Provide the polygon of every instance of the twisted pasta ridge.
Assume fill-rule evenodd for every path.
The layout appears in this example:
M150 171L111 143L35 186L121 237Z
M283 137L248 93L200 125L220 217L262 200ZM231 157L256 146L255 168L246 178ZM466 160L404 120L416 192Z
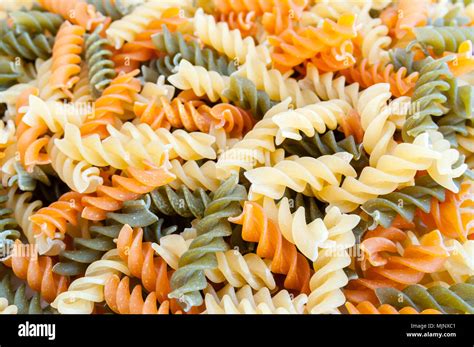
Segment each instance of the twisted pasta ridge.
M13 216L16 221L22 230L27 239L30 244L34 244L35 242L34 234L33 230L33 226L29 219L29 218L33 213L43 206L40 200L32 200L33 196L31 192L23 192L19 191L18 186L15 185L7 189L9 190L7 194L8 198L5 203L5 206L13 211Z
M21 235L19 231L14 229L18 229L18 225L17 221L13 217L13 211L7 207L5 205L8 195L4 194L0 196L0 202L1 206L0 211L0 260L5 260L12 256L14 245L15 240L19 239Z
M461 154L465 156L465 161L471 171L474 167L474 140L472 140L474 137L474 127L466 126L467 133L466 136L459 134L456 135L456 141L459 145L459 150Z
M162 31L152 35L152 42L158 51L166 53L170 58L173 57L170 71L174 66L178 65L181 60L184 59L197 66L201 66L205 68L209 71L215 71L227 76L232 74L236 70L236 66L235 62L230 60L213 49L207 48L201 48L197 41L189 41L188 43L180 32L171 32L166 25L162 25Z
M250 110L252 114L255 118L260 119L263 115L267 113L270 108L275 105L275 102L271 100L269 96L265 91L259 90L257 88L253 82L246 78L232 74L229 79L225 89L222 93L222 97L229 100L238 106L246 110Z
M267 70L265 63L260 60L256 55L250 53L247 55L246 62L239 68L235 74L245 78L254 83L257 89L265 91L272 100L281 101L289 97L292 99L292 104L298 107L302 107L306 105L315 103L319 101L319 99L312 91L303 89L299 85L296 79L288 77L284 77L280 71L276 69Z
M17 33L23 32L27 32L31 34L38 33L42 33L46 31L50 32L52 35L56 35L59 28L63 21L60 15L53 13L40 11L30 10L28 11L13 11L8 14L9 27Z
M164 1L151 0L138 6L129 14L120 19L113 22L106 31L107 37L109 41L116 49L120 49L124 44L126 42L132 42L140 32L143 32L152 21L161 18L163 11L171 7L189 8L191 6L190 1L182 0L170 0Z
M424 235L418 239L414 233L410 231L405 235L401 230L394 228L390 229L377 228L372 232L368 233L361 245L364 260L362 266L365 271L364 278L360 278L352 281L355 286L360 285L372 290L378 288L390 286L396 288L402 288L408 285L419 283L422 279L424 275L440 271L449 254L440 232L436 230ZM404 256L393 255L389 255L397 252L397 246L396 241L402 241L403 251L398 252Z
M12 286L12 278L11 274L7 273L3 277L0 283L0 301L3 300L6 304L10 303L10 306L6 308L6 312L0 308L0 312L5 313L10 312L12 314L49 314L54 313L49 305L44 308L41 307L41 301L39 293L35 292L29 299L26 293L26 286L22 283L14 292Z
M398 309L390 305L386 304L380 305L378 308L368 301L364 301L355 306L351 303L347 302L345 306L349 314L441 314L441 312L437 310L433 309L426 309L419 312L415 309L409 306Z
M53 268L53 272L59 275L66 276L77 276L83 275L86 271L88 266L94 262L100 260L105 253L115 248L114 239L118 237L122 225L111 225L107 226L94 226L90 227L91 238L82 238L78 237L74 238L74 247L70 250L65 250L60 253L60 261L55 264Z
M5 152L10 145L13 144L15 136L16 128L14 123L12 120L2 121L4 120L0 121L0 159L4 157L5 157Z
M283 12L290 13L291 10L295 16L299 15L308 4L308 0L259 0L255 1L241 0L233 1L235 0L215 0L216 9L221 13L228 14L231 12L255 12L258 16L268 12L272 12L273 8L279 8Z
M246 191L244 187L238 184L236 176L232 176L223 182L219 188L211 194L211 199L204 212L204 217L196 223L195 228L197 232L197 236L189 246L189 249L179 258L178 269L174 272L170 282L172 291L168 294L169 298L179 299L180 304L185 311L189 311L192 306L199 306L204 302L199 290L206 288L207 284L205 276L205 270L217 268L217 264L215 252L225 251L228 247L223 238L232 234L232 230L227 219L237 215L241 212L240 202L244 200L246 196Z
M451 57L435 60L430 57L426 57L423 61L423 65L419 71L419 77L415 85L412 97L412 103L418 106L416 111L409 115L403 126L402 134L405 141L410 141L422 132L432 129L436 130L438 127L431 117L438 117L442 116L445 112L439 105L443 104L447 101L447 97L442 93L450 89L450 84L443 79L452 77L452 75L445 61Z
M473 205L474 199L472 182L466 182L461 184L459 191L460 192L456 194L447 190L445 201L432 200L429 216L422 214L422 219L426 221L431 226L439 229L445 236L452 238L458 238L464 242L469 236L472 233L474 226L471 220L474 209Z
M389 83L391 92L394 96L398 97L412 94L419 75L417 71L407 75L406 67L402 67L395 72L393 64L376 63L370 64L367 59L362 59L357 65L341 71L348 81L352 83L357 82L363 88L367 88L378 83Z
M117 242L117 247L119 255L126 263L130 271L131 275L140 279L145 289L150 293L154 292L159 303L167 302L170 291L170 279L171 275L168 271L166 262L160 257L154 257L154 253L151 242L143 242L143 232L141 228L133 229L126 224L120 232ZM171 299L170 304L171 311L175 312L179 310L176 300Z
M241 287L248 284L252 288L257 290L267 286L270 289L274 289L276 285L272 274L269 268L271 262L263 260L255 254L249 253L243 255L236 249L223 252L216 252L217 266L215 269L209 269L205 270L205 274L208 279L214 283L220 283L227 282L233 287ZM169 235L165 236L160 239L160 244L153 244L152 246L156 253L160 255L172 269L177 269L180 257L189 249L189 246L196 236L194 229L192 235L184 237L183 235Z
M84 61L81 66L81 71L79 75L79 80L74 86L72 90L73 98L72 96L72 101L78 105L78 108L82 108L88 111L87 115L90 117L93 112L92 107L92 103L93 99L92 94L92 89L89 83L89 69L86 63Z
M360 51L362 57L367 60L370 65L379 64L385 64L389 59L387 48L391 45L392 39L388 36L389 28L383 24L381 18L372 19L367 22L365 22L359 31L355 43L356 48Z
M275 65L282 71L286 71L304 62L317 54L331 49L331 48L343 46L345 41L349 40L356 37L355 22L355 16L352 14L345 14L338 19L337 23L325 18L321 27L308 27L295 30L291 29L287 30L277 37L269 37L269 42L275 49L272 55L272 59Z
M342 152L317 158L292 156L278 162L272 167L260 167L245 172L244 176L250 181L251 185L249 192L249 200L257 200L262 197L268 197L274 199L281 199L286 188L312 196L317 196L328 187L338 186L344 175L347 179L355 177L356 173L350 164L352 157L349 153ZM272 180L268 181L268 177L272 177Z
M263 288L259 290L254 294L249 286L245 286L236 292L232 286L225 286L217 295L207 294L205 298L206 313L211 314L292 314L303 313L307 297L305 294L301 294L294 298L285 289L272 296L268 288Z
M5 57L0 57L0 92L10 87L17 82L22 83L27 83L36 77L36 72L34 67L30 64L15 64L13 60L9 58Z
M198 96L202 96L206 95L209 99L209 100L214 102L222 98L225 103L226 100L223 94L224 89L229 85L229 77L220 75L218 72L206 70L204 67L192 65L189 61L182 59L179 65L176 73L168 77L168 81L177 88L184 90L191 90Z
M377 297L382 304L389 304L400 310L404 306L412 307L419 311L427 309L432 309L440 311L442 313L474 313L474 309L471 303L472 298L474 294L474 280L472 276L464 283L455 284L447 288L440 286L435 286L428 288L418 285L413 285L409 286L402 291L392 288L380 288L376 290Z
M270 199L264 199L263 206L268 216L277 223L280 231L284 238L296 246L300 252L313 262L317 259L319 250L321 249L333 247L335 241L331 239L334 233L341 229L348 230L352 230L359 222L360 218L356 215L341 214L337 207L331 207L324 218L317 218L308 223L306 221L306 213L304 207L300 207L293 213L291 212L289 199L285 197L276 205L274 201ZM337 225L329 226L334 219L334 215L340 216L340 220Z
M349 104L341 100L330 100L332 101L320 102L295 109L291 109L274 115L272 119L279 129L276 135L275 141L276 145L280 145L285 139L302 140L301 132L310 137L318 133L322 134L328 130L333 130L339 125L349 112L351 108Z
M53 89L61 89L68 97L72 98L73 96L70 90L79 80L78 76L80 72L81 55L83 48L85 29L77 25L73 25L69 22L65 21L61 26L57 33L52 53L52 72L50 84Z
M404 220L413 221L417 208L426 213L430 213L432 200L445 201L446 189L437 184L430 176L426 175L421 177L415 178L415 186L406 187L383 196L369 200L360 207L371 217L372 225L368 228L372 229L379 225L387 228L391 226L393 221L397 216L401 216Z
M438 132L422 133L411 143L400 143L393 149L392 153L381 156L376 167L365 167L357 179L353 177L346 177L341 187L330 185L325 187L317 195L324 200L341 208L344 212L351 211L367 201L381 195L389 194L405 184L412 182L418 170L427 170L429 174L437 183L451 191L457 192L458 188L453 179L461 176L467 168L464 163L455 168L451 166L442 172L438 169L441 162L449 157L452 166L459 158L457 151L449 148L449 142L443 139L442 135Z
M152 191L149 195L151 197L152 207L162 214L169 216L178 215L187 218L191 217L198 218L202 218L204 214L205 209L210 202L211 201L209 195L202 188L198 188L192 193L185 185L175 190L169 186L164 186Z
M357 15L357 23L365 23L370 20L369 12L372 5L372 2L348 2L323 1L318 3L302 13L301 20L302 25L317 25L322 19L327 18L336 21L345 13L353 13Z
M91 31L95 30L95 28L101 24L108 25L110 18L104 17L100 12L96 11L95 7L82 0L72 0L65 2L61 0L39 0L39 2L43 8L50 12L59 14L67 21L80 26L86 30Z
M93 312L95 303L100 303L104 301L104 287L108 278L114 274L119 275L123 274L129 277L130 271L125 263L119 257L117 249L113 249L105 254L101 259L90 264L87 269L84 276L73 281L65 292L57 296L51 306L58 310L62 314L90 314Z
M353 47L352 41L348 40L343 42L340 47L332 47L326 51L316 53L315 56L310 59L311 63L315 65L320 71L324 73L329 72L334 72L343 70L354 65L356 61L355 57L353 55L354 48Z
M49 82L51 78L52 73L51 69L52 65L52 57L46 61L39 64L37 76L37 87L39 91L39 96L42 100L47 101L57 101L63 99L67 99L68 97L62 90L58 89L53 89ZM77 87L78 82L75 86Z
M94 97L99 97L106 87L108 87L112 81L117 76L114 69L115 65L110 58L114 54L107 48L108 42L106 39L100 37L100 33L102 30L102 26L98 26L94 32L86 37L85 42L85 59L89 69L89 82L91 86Z
M263 46L256 46L254 40L250 37L243 38L241 32L238 30L231 30L226 22L216 22L216 20L213 16L205 14L200 8L194 15L194 28L197 36L203 43L210 46L219 52L224 54L231 59L235 59L238 64L244 63L248 54L253 53L266 63L270 62L269 52L267 48Z
M220 22L227 22L230 30L239 30L244 38L248 36L254 37L257 33L258 28L257 25L257 20L255 12L235 12L233 11L226 14L222 13L216 14L216 19Z
M432 47L435 54L439 55L446 51L453 52L457 52L462 42L469 40L474 43L474 35L470 27L452 27L448 26L442 27L435 27L425 26L427 27L414 28L413 31L416 37L416 40L426 46Z
M414 27L426 25L428 20L428 11L429 1L424 0L417 2L412 2L408 0L401 0L398 4L398 13L403 13L403 16L398 16L395 26L394 31L396 38L400 40L404 37L409 33L413 31Z
M81 216L87 220L98 221L105 219L107 212L112 212L120 209L124 201L135 200L142 195L150 192L158 187L168 184L173 180L175 176L169 172L166 163L160 166L145 162L145 169L140 169L129 167L120 175L112 175L110 184L99 186L94 194L82 197L81 203L84 207Z
M128 14L133 10L134 6L128 5L126 0L124 4L122 0L85 0L90 4L94 6L96 10L106 17L110 17L113 21L117 20Z
M158 308L156 294L152 292L143 300L141 285L135 285L130 293L130 279L127 275L121 279L116 274L110 276L105 283L104 292L105 301L110 309L118 314L169 314L169 301L164 301Z
M355 107L357 103L359 91L359 83L353 83L346 86L346 78L343 76L334 77L334 73L328 72L321 75L315 65L309 62L306 67L306 76L302 79L298 81L302 89L310 89L322 100L328 100L339 99L348 102L350 105Z
M27 245L23 245L20 240L16 240L15 243L16 250L25 254L16 254L5 262L5 265L11 267L16 277L26 281L31 289L40 293L41 297L48 302L52 302L58 295L66 290L68 285L68 279L65 277L56 275L52 272L53 260L50 256L39 256L35 253L36 251L32 245L28 245L29 247L24 251L20 250Z
M0 43L0 54L15 57L19 57L23 59L32 60L39 58L45 59L49 58L52 52L53 40L49 37L42 34L31 35L27 32L23 32L19 34L15 34L13 31L9 31L8 33L2 36L2 40Z
M69 192L60 196L59 200L45 207L43 207L37 211L29 218L33 225L32 228L36 238L42 238L44 237L52 240L63 238L67 230L66 228L68 223L76 226L78 221L78 216L83 208L80 201L82 195L75 192Z
M100 97L96 100L95 105L94 114L92 118L84 123L81 127L81 134L85 135L97 133L102 137L109 136L106 128L108 124L117 124L117 118L124 117L127 109L132 109L134 101L141 88L139 79L134 78L139 72L139 70L135 70L126 74L120 74L111 81L109 86L105 88Z
M256 253L260 258L271 260L270 270L275 273L286 275L284 283L285 288L297 290L302 293L309 293L310 268L306 258L298 252L295 246L284 238L278 228L275 222L268 218L261 206L254 202L247 201L244 205L242 214L229 220L233 223L242 225L242 239L249 242L258 242Z
M183 164L178 160L171 160L171 165L170 172L177 177L176 179L170 183L170 187L174 189L178 189L184 185L192 191L195 191L201 188L207 191L214 191L219 187L220 183L215 162L211 160L205 162L204 164L200 165L195 161L187 161Z

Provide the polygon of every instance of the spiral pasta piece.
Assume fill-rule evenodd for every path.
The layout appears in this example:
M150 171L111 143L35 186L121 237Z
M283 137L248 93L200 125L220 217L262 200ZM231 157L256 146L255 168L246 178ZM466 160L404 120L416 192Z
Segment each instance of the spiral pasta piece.
M10 30L7 34L2 36L2 40L0 43L0 54L5 55L19 57L24 59L33 60L37 58L48 59L52 52L52 41L50 37L40 34L33 36L26 32L20 34L16 34Z
M190 1L182 0L168 0L164 1L156 0L151 0L138 6L129 14L122 18L112 23L106 31L107 37L110 43L117 49L121 48L125 42L129 42L134 41L135 38L139 33L144 31L153 20L161 18L163 11L171 7L178 7L183 8L190 7Z
M178 160L176 159L171 161L171 165L170 172L176 176L176 179L169 184L173 189L177 189L183 186L187 186L191 191L195 191L200 188L209 191L214 191L219 187L220 179L217 172L216 163L211 160L205 162L204 164L200 165L195 161L187 161L183 164Z
M8 14L8 20L9 18L11 28L16 32L25 31L31 34L38 33L42 33L47 31L54 35L56 34L60 26L63 21L60 15L53 13L33 10L27 11L18 11L14 10Z
M215 0L217 10L222 13L227 14L231 12L248 12L252 11L259 15L264 13L271 12L274 7L278 8L287 13L291 11L296 16L298 16L308 4L308 0L259 0L255 1L241 0Z
M414 28L413 31L416 37L417 41L425 45L433 48L435 54L441 54L446 51L451 52L457 52L463 42L468 41L474 42L474 35L472 32L472 28L466 27L447 27L428 27Z
M214 295L210 294L206 294L205 301L206 313L211 314L292 314L303 313L307 297L305 294L301 294L294 298L291 297L287 290L283 290L272 296L267 288L262 288L254 294L249 286L245 286L236 292L232 286L227 286Z
M284 283L285 288L297 290L302 293L309 293L309 289L310 269L307 261L304 256L297 251L296 247L284 238L278 228L275 222L269 219L261 206L254 202L247 201L244 205L242 214L229 220L233 223L242 225L242 237L245 241L254 242L258 242L256 253L260 258L272 260L270 270L275 273L286 275Z
M64 19L80 26L86 30L94 30L98 25L103 24L107 25L110 20L95 9L95 7L82 0L72 0L65 2L61 0L39 0L40 5L50 12L60 14Z
M125 263L120 258L116 249L108 252L99 260L89 265L84 276L73 281L69 286L65 292L58 295L51 305L55 308L62 314L90 314L93 312L95 303L100 303L105 300L104 293L104 287L108 278L113 274L130 276L130 271Z
M258 29L256 16L255 12L249 11L251 12L230 12L226 14L221 13L216 16L219 22L227 22L230 30L239 30L244 38L248 36L254 37L256 34Z
M225 102L226 100L222 93L229 84L229 78L226 76L222 76L218 73L214 71L209 71L200 66L195 66L183 58L180 63L176 73L168 77L169 82L179 89L186 90L191 90L198 96L202 96L206 95L210 100L214 102L221 99Z
M80 72L81 55L83 48L85 30L82 26L74 25L68 22L64 22L61 26L56 37L52 53L52 73L50 83L52 89L60 89L68 96L72 98L73 96L70 90L79 80L78 76Z
M22 244L20 240L16 240L15 245L16 249L23 254L18 254L8 259L5 264L11 268L16 276L21 279L27 281L28 285L34 290L40 293L41 297L45 299L48 302L52 302L58 295L66 290L68 285L68 279L65 277L56 275L52 272L53 260L50 256L39 256L34 252L36 251L32 245L26 245ZM22 253L21 248L27 246L29 247Z
M363 58L367 59L368 63L372 65L376 63L385 64L389 59L387 48L390 46L392 39L388 36L389 30L382 22L381 19L377 18L364 23L362 27L358 32L355 45L360 51Z
M356 37L355 24L355 16L352 14L345 14L338 19L337 23L327 19L324 20L322 26L317 28L311 27L301 28L297 30L287 30L277 37L270 37L269 40L275 50L272 54L273 61L280 70L286 71L312 57L318 53L329 50L334 47L341 47L345 41Z
M239 30L231 30L226 22L217 22L213 16L205 14L200 8L195 14L194 19L194 28L198 37L204 43L212 47L218 51L224 54L231 59L236 59L239 64L244 63L248 54L252 53L267 64L269 61L269 53L267 48L263 46L256 46L254 40L250 37L243 38Z
M249 191L249 200L257 200L261 197L268 197L274 199L281 199L286 188L312 196L317 196L328 187L338 186L344 176L348 179L356 176L356 173L350 164L352 157L349 153L342 152L317 158L292 156L280 161L272 167L260 167L245 172L244 175L252 184ZM271 180L267 179L271 176Z
M457 161L459 152L450 148L449 142L443 139L442 135L436 131L419 135L413 143L399 143L393 150L391 154L386 154L380 157L376 167L367 167L363 169L358 179L354 177L346 177L341 187L328 185L322 189L318 196L345 211L351 211L367 201L380 195L389 194L401 186L412 181L417 171L422 170L427 170L431 177L440 185L454 192L459 191L453 179L461 176L467 168L464 163L453 169L452 165ZM440 164L446 160L451 163L448 169L446 164ZM442 166L443 170L439 171Z
M147 295L147 296L144 302L142 295L142 290L140 285L134 286L132 292L130 292L130 279L127 275L121 279L116 274L112 275L105 281L104 292L105 301L111 310L119 314L169 314L169 305L168 301L164 301L157 309L157 301L156 296L153 292Z
M429 0L424 0L415 2L408 0L401 0L398 4L398 13L401 13L402 15L398 17L394 30L397 39L401 39L409 33L417 26L423 26L427 24L428 12Z

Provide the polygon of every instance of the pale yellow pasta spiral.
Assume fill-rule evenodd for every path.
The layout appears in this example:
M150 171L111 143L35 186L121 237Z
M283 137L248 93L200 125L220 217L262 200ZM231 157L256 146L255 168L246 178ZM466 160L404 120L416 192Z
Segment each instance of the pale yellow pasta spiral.
M13 305L9 305L8 300L5 298L0 298L0 314L16 314L18 313L18 309L17 306Z
M252 183L249 192L249 200L257 200L264 196L274 199L278 199L282 198L286 188L312 196L317 196L325 186L338 186L345 175L347 181L348 177L355 177L356 173L350 164L353 155L346 152L341 152L330 155L325 155L318 158L293 156L279 162L272 167L261 167L250 170L244 173L245 177Z
M171 160L171 167L169 171L176 176L176 179L171 182L170 186L175 189L183 185L193 191L200 188L210 191L214 191L220 186L220 181L217 176L216 162L210 160L199 166L196 161L186 161L183 165L179 160Z
M60 89L55 89L51 88L49 81L50 81L52 74L52 57L46 61L40 61L39 66L37 70L37 85L40 92L39 96L42 100L47 101L56 101L66 99L68 98L64 92Z
M120 276L122 275L130 276L129 268L120 258L116 249L106 253L101 260L96 261L89 265L84 276L73 281L69 286L68 290L57 296L51 306L57 309L62 314L92 314L95 303L100 303L104 301L104 286L107 280L110 276L115 274Z
M471 127L467 126L466 129L468 133L466 136L458 135L457 136L457 141L459 145L459 149L461 153L462 154L466 156L466 160L465 161L468 166L470 169L474 169L474 127Z
M437 281L442 281L449 284L462 283L466 281L469 277L474 275L474 240L468 240L461 244L458 240L450 239L445 241L446 248L449 250L449 256L443 264L443 271L431 274L432 278Z
M268 288L262 288L254 294L250 286L246 286L235 292L234 288L230 286L226 286L216 294L214 293L207 293L205 297L205 303L206 309L205 313L210 314L299 314L303 313L307 299L306 294L301 294L294 298L288 291L282 290L272 296Z
M441 133L435 131L419 134L412 143L399 143L390 154L383 155L378 161L376 167L367 166L362 171L359 178L347 177L341 187L332 185L326 185L319 194L320 198L338 207L345 212L352 211L365 202L380 195L388 194L400 187L412 184L416 173L422 170L427 170L428 174L440 185L454 192L459 190L453 179L461 176L468 167L465 163L453 169L453 165L459 160L459 152L451 148L449 142L443 138Z
M392 41L388 34L389 30L387 26L383 25L380 17L369 21L363 24L358 32L362 57L368 59L369 64L373 64L377 63L384 64L389 61L388 49Z
M213 71L207 71L204 67L192 65L189 61L182 59L179 65L177 73L174 74L168 77L169 82L181 90L191 90L198 96L202 96L206 95L212 103L220 99L226 102L226 100L222 93L229 85L229 76L223 76L217 72Z
M5 157L5 152L7 148L8 147L14 142L15 138L15 124L12 119L5 122L2 120L0 120L0 159Z

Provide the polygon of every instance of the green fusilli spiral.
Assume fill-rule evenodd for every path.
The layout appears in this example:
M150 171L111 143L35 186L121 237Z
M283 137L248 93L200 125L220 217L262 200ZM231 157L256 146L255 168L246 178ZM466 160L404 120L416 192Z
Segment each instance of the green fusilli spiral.
M31 34L36 33L43 33L47 31L53 35L55 35L63 21L63 18L59 15L48 12L36 11L15 11L10 13L9 14L9 19L13 30L18 33L26 31Z
M178 65L181 60L180 54L176 54L174 57L166 56L156 59L151 60L148 65L142 65L141 69L144 80L146 82L156 83L160 76L165 76L166 79L175 72L172 70Z
M411 285L400 291L394 288L380 288L376 289L376 294L379 300L383 304L388 304L393 306L398 309L409 306L421 311L427 309L435 309L443 313L474 313L474 308L473 304L474 298L474 276L472 276L464 283L458 283L447 288L440 286L434 286L427 289L420 285Z
M0 91L4 90L16 83L26 83L30 81L36 77L36 70L33 64L29 63L23 63L19 57L12 59L4 56L0 56Z
M30 173L26 171L20 162L15 162L14 166L16 174L8 179L8 187L12 187L13 185L17 184L20 190L25 191L34 191L37 186L37 181L39 181L46 185L51 185L48 175L42 170L40 166L35 166L32 172Z
M457 6L458 7L454 7L447 12L443 17L437 18L429 23L430 24L434 26L440 27L447 26L463 26L469 23L469 21L470 21L468 17L462 16L461 7Z
M427 27L418 27L413 29L417 41L424 46L432 47L435 54L440 55L445 51L452 52L457 52L461 43L468 40L474 43L474 30L470 27L455 27L451 26L439 27L425 26Z
M196 218L202 218L206 207L210 201L209 195L201 188L199 188L192 192L185 186L183 186L175 190L168 186L163 186L153 191L149 194L152 201L152 209L158 212L168 216L176 215L187 218L193 217Z
M17 314L53 314L57 312L51 307L49 305L42 309L41 302L41 298L38 292L34 292L33 294L29 299L26 292L26 285L22 284L14 290L11 282L13 276L8 270L3 276L0 282L0 298L4 298L8 301L9 305L15 305L18 310Z
M170 32L167 27L163 24L163 31L152 36L152 42L159 51L164 52L170 56L174 57L171 61L177 65L183 59L188 60L191 64L204 67L209 71L215 71L223 75L229 76L236 71L236 65L233 61L213 50L208 48L201 48L198 42L194 40L187 43L181 33L177 32ZM178 54L179 59L175 59Z
M102 30L102 26L98 26L92 34L88 35L85 41L85 56L87 64L89 68L89 83L92 89L93 97L98 98L106 87L107 87L116 75L114 68L115 64L110 58L113 54L108 48L108 40L100 36L99 34Z
M34 60L37 58L47 59L51 56L53 43L54 39L52 37L48 37L43 34L37 34L32 36L27 32L23 32L19 34L15 34L12 30L5 34L0 41L0 54L12 57L19 57L28 60Z
M223 95L236 105L246 110L250 110L256 119L261 119L268 110L276 104L276 102L272 101L267 93L256 88L255 84L248 79L244 77L234 75L230 75L229 88L223 91Z
M9 197L5 194L0 195L0 260L4 260L8 258L12 255L13 248L15 240L20 239L21 233L17 229L19 228L18 223L12 215L13 211L10 209L5 207L5 203L6 203Z
M119 0L85 0L90 4L94 5L97 11L103 14L104 16L109 17L114 21L121 18L129 13L133 10L134 6L126 6Z
M305 156L310 156L316 158L325 155L330 155L339 152L347 152L353 155L353 158L351 164L357 172L360 172L364 167L368 165L369 160L367 155L363 148L362 144L357 144L352 136L346 137L340 136L339 132L332 131L328 131L321 135L317 133L312 137L308 137L303 134L301 141L290 139L285 139L281 146L286 152L292 155Z
M179 268L173 274L170 282L172 291L169 295L170 298L178 299L184 310L187 311L192 307L201 305L203 301L200 291L207 286L207 281L204 272L207 269L213 269L217 267L216 252L228 250L228 246L223 238L232 235L232 230L228 218L233 216L237 216L242 211L240 203L246 199L247 193L244 187L238 184L236 176L230 176L211 196L211 202L208 204L203 217L195 226L198 236L194 239L189 248L181 257L178 264Z
M362 209L371 217L372 222L369 228L374 229L377 225L381 225L386 228L390 227L396 216L399 215L408 221L412 221L414 217L417 208L426 213L430 212L432 198L442 202L445 198L445 189L434 181L430 176L426 175L416 179L414 186L406 187L394 192L368 201L362 205Z

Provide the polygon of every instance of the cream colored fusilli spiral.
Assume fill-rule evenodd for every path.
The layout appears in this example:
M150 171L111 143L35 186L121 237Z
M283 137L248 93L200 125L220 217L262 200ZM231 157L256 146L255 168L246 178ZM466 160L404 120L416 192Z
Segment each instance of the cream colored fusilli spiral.
M176 176L176 179L170 183L170 186L175 189L183 185L193 191L198 188L202 188L209 191L214 191L220 186L220 181L217 176L216 162L210 160L199 166L196 161L187 161L183 164L178 160L171 160L171 167L169 171Z

